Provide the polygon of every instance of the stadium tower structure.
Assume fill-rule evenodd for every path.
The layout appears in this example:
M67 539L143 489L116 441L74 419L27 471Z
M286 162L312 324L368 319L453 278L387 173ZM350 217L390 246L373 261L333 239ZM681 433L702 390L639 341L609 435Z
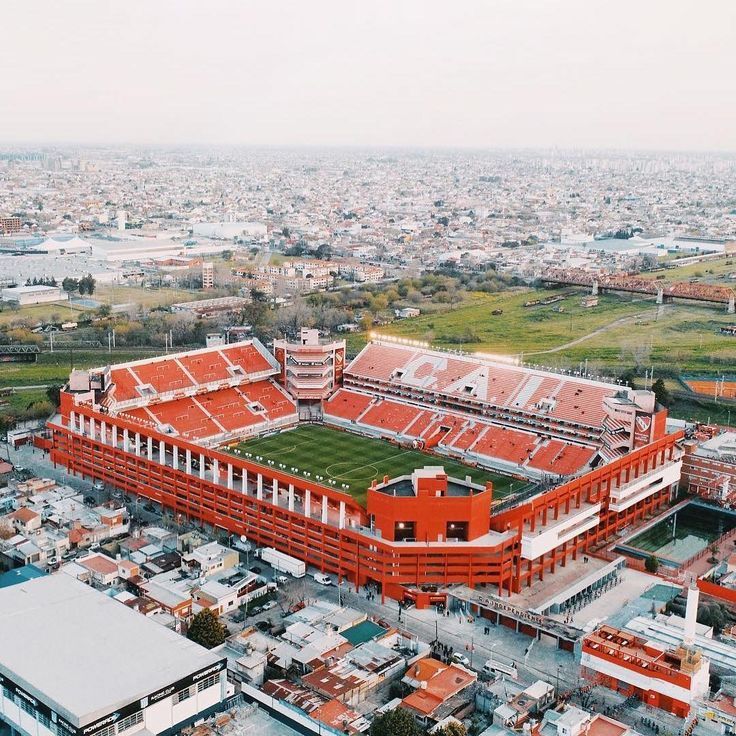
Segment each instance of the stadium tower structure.
M282 463L255 461L227 448L243 439L292 427L300 421L296 401L282 385L285 368L256 340L73 373L62 392L59 411L49 422L50 438L45 442L53 461L76 473L154 501L175 515L225 533L244 534L257 544L276 548L355 585L376 584L386 597L420 599L420 593L454 583L488 586L505 596L547 575L669 502L680 478L680 434L665 434L666 412L655 405L653 395L614 384L506 365L483 358L378 342L370 343L346 368L339 388L338 360L332 361L334 392L322 402L325 425L433 450L427 466L402 477L372 481L365 505L322 478L305 477ZM492 486L446 476L441 464L442 455L510 473L536 483L522 493L494 500ZM285 349L278 355L285 360L296 351Z

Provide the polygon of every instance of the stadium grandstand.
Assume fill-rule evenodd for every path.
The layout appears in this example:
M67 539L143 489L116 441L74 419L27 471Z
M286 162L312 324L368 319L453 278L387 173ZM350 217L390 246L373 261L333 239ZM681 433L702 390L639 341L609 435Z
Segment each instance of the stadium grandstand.
M245 535L256 544L274 547L355 585L375 584L384 596L420 602L423 590L455 584L494 586L498 596L516 592L670 503L680 477L681 434L665 434L666 411L656 405L653 393L579 376L557 374L489 359L385 341L372 341L345 367L342 343L323 342L311 331L298 342L278 341L273 356L257 339L73 373L62 392L59 412L49 421L50 439L39 440L55 461L80 474L143 497L215 533Z
M375 341L366 346L344 371L343 385L324 405L324 421L338 426L400 441L411 441L414 447L431 449L438 453L466 459L486 467L539 479L546 475L569 476L603 462L612 461L663 432L666 412L655 408L653 393L576 376L560 375L518 366L511 366L475 356L463 356L404 345Z

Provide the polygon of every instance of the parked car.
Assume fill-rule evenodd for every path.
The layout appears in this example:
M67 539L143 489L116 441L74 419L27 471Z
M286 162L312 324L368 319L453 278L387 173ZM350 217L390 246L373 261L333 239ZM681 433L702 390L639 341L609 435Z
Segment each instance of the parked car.
M282 585L288 583L288 577L284 575L279 575L274 578L275 582Z
M470 667L470 662L469 658L460 652L453 652L451 657L452 661L462 665L466 667Z

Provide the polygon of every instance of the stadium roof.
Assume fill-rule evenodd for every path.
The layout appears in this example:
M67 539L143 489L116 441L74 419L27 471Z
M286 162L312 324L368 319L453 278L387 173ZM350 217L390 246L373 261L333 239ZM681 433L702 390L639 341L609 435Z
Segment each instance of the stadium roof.
M200 646L67 575L57 573L0 590L0 671L77 726L83 726L104 715L210 665L216 664L221 658Z

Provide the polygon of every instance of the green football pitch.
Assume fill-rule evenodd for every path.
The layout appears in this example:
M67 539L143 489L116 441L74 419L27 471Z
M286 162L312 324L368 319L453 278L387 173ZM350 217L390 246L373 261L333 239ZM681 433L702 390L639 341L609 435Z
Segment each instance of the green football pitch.
M403 448L383 440L365 437L319 425L301 425L294 429L242 442L233 448L249 460L300 475L310 474L309 479L332 486L351 495L360 503L365 505L368 487L373 479L381 480L386 475L393 477L409 474L415 469L429 465L442 465L449 476L461 478L470 475L473 481L482 484L489 480L494 483L494 499L508 495L515 485L519 490L525 482L510 477L465 465L457 461L411 449Z

